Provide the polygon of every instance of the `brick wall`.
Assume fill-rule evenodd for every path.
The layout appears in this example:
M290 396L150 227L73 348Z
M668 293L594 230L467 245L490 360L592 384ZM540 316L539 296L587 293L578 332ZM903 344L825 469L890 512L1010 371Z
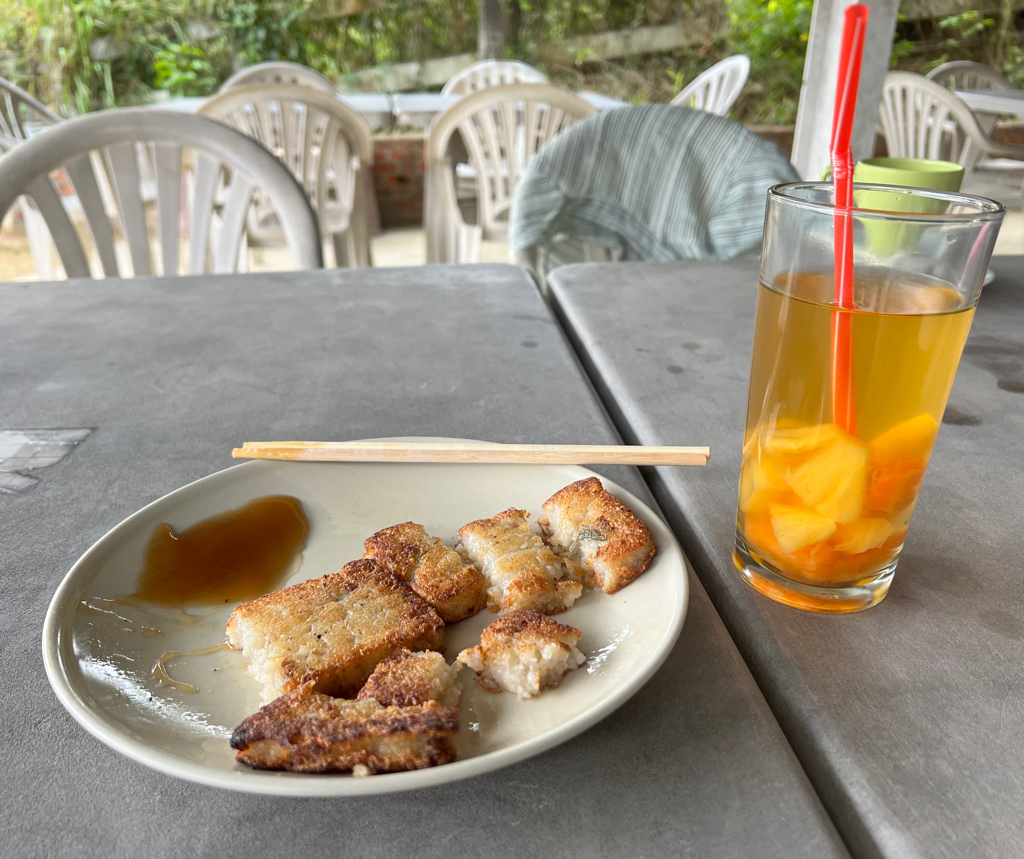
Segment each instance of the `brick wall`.
M375 156L373 175L382 227L386 228L422 225L424 177L424 138L422 133L380 135L374 138Z

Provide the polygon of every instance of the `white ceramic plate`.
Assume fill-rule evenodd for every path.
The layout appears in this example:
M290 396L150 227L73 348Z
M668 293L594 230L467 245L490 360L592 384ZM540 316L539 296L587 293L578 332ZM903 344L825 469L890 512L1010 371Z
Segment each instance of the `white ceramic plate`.
M184 611L109 601L134 591L145 547L155 526L165 521L177 530L265 495L286 494L300 498L311 525L306 548L288 584L323 575L362 555L362 540L380 528L412 519L450 542L461 525L517 505L539 516L541 504L556 490L593 472L573 466L355 464L251 462L216 473L163 497L124 520L87 551L66 576L51 602L43 630L43 653L48 678L61 702L88 731L111 747L162 772L209 785L250 792L283 795L332 796L384 793L445 783L503 767L546 750L586 730L634 695L664 661L679 636L688 602L687 563L668 527L634 496L604 478L604 485L650 526L658 554L646 574L613 596L589 590L559 619L580 628L588 663L567 676L561 686L528 701L481 690L467 668L460 676L464 687L458 762L436 768L367 777L262 772L237 764L227 741L233 728L259 706L257 684L246 673L241 654L229 651L181 658L168 665L171 676L199 687L198 693L160 685L151 671L161 653L213 646L224 639L224 625L233 605ZM446 629L447 659L479 641L479 632L495 616L486 611Z

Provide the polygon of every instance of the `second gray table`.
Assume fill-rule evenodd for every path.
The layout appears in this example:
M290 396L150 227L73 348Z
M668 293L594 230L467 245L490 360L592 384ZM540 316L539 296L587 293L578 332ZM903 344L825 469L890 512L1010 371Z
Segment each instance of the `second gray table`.
M1022 549L1024 476L1020 464L1020 441L1024 434L1024 259L994 258L995 280L982 295L907 542L888 597L866 613L842 616L809 614L774 603L743 583L731 560L758 271L757 261L569 266L549 275L554 301L625 440L642 444L712 444L712 460L706 469L658 469L644 472L853 854L873 857L1020 856L1024 837L1024 678L1022 674Z

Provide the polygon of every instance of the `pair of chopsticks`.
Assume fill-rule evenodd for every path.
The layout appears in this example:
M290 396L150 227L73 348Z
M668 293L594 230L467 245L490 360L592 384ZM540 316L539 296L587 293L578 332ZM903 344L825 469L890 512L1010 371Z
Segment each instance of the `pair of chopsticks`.
M568 464L677 465L705 465L710 457L710 447L635 446L617 445L549 445L437 442L311 442L290 441L286 442L248 442L232 451L233 458L308 461L443 463Z

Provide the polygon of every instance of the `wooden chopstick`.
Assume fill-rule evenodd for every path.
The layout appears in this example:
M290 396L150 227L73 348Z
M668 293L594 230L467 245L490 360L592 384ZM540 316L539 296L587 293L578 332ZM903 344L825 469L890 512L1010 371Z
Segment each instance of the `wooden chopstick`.
M629 446L623 445L552 445L434 442L248 442L232 451L233 458L288 460L293 461L399 462L421 463L430 462L464 463L575 464L674 465L705 465L710 457L710 447Z

